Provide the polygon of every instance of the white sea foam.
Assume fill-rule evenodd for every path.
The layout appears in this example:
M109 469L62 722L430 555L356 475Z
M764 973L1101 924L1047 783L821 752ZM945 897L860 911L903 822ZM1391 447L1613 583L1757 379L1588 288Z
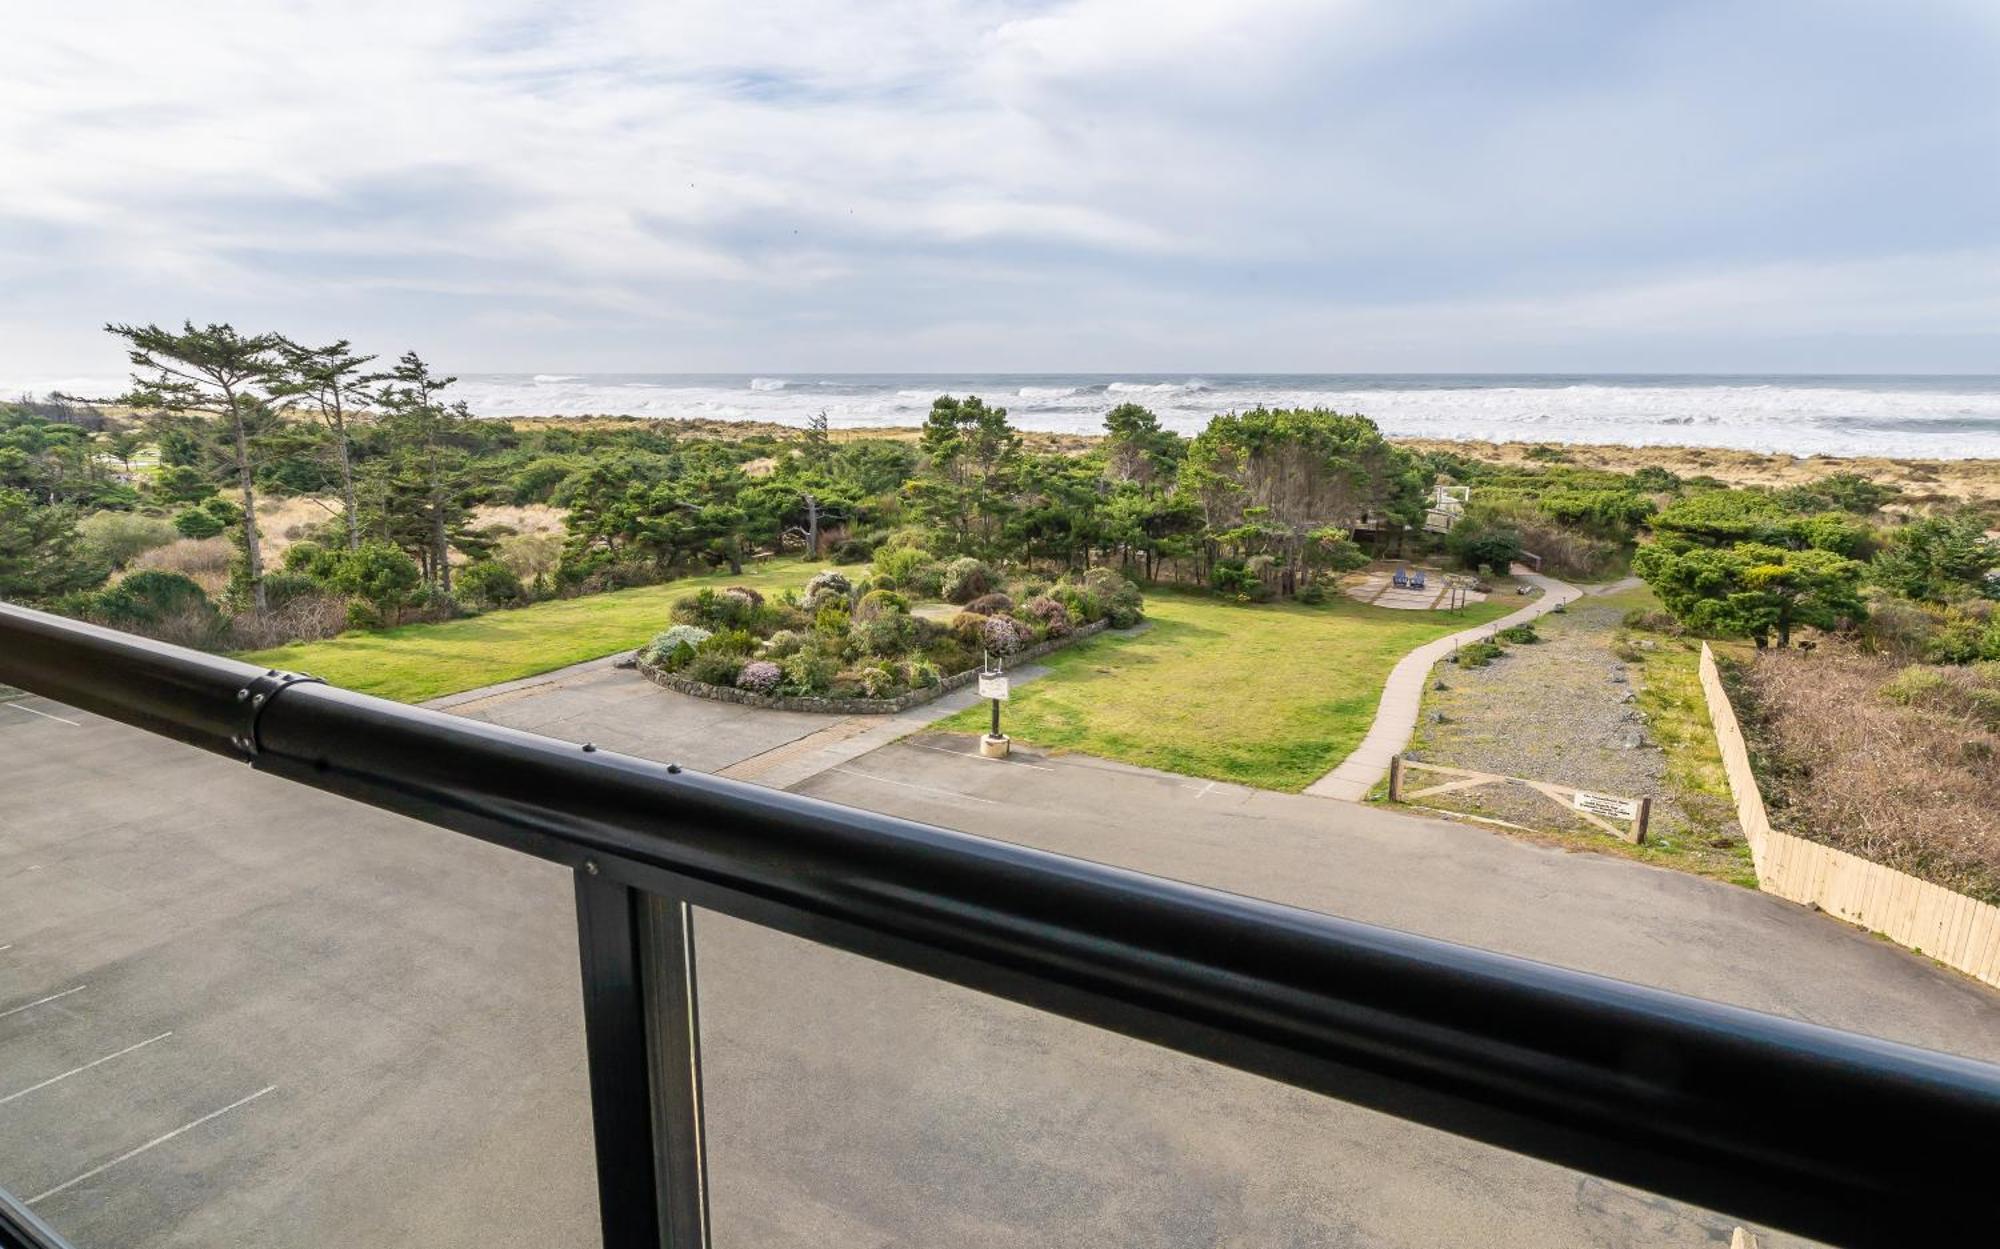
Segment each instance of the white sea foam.
M530 374L464 375L453 393L482 416L614 414L802 423L822 409L835 426L870 428L918 425L938 394L979 395L1012 411L1017 426L1061 432L1097 432L1107 410L1121 402L1142 402L1170 428L1192 434L1217 413L1255 407L1323 407L1369 415L1393 435L1627 444L1709 445L1794 453L1873 454L1935 458L2000 457L2000 378L1763 378L1220 376L971 375L944 377L893 375L796 379L726 376ZM0 397L59 390L99 398L121 393L128 384L122 377L0 379Z

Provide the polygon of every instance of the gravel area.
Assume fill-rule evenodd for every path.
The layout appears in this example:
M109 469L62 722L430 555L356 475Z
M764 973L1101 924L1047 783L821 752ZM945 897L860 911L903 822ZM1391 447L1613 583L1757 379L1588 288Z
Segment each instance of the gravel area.
M1668 780L1668 758L1655 740L1638 698L1645 666L1621 660L1615 652L1620 624L1630 604L1623 595L1588 594L1564 610L1536 621L1541 643L1508 645L1504 656L1481 668L1460 668L1447 661L1436 666L1408 757L1450 766L1523 777L1609 794L1654 798L1649 837L1655 849L1683 853L1692 841L1719 853L1741 840L1732 823L1699 794L1684 795ZM1583 834L1593 841L1609 842L1608 834L1546 797L1521 785L1493 784L1417 800L1422 804L1494 818L1552 833ZM1438 774L1416 772L1407 784L1411 790L1452 779Z

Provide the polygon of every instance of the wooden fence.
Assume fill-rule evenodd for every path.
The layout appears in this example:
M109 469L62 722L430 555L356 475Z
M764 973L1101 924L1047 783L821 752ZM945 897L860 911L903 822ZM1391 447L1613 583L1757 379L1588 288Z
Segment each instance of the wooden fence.
M1871 930L1992 985L2000 986L2000 909L1855 855L1772 829L1751 767L1746 743L1710 648L1704 643L1700 663L1700 678L1743 830L1751 848L1760 887L1794 902L1815 905L1828 913Z

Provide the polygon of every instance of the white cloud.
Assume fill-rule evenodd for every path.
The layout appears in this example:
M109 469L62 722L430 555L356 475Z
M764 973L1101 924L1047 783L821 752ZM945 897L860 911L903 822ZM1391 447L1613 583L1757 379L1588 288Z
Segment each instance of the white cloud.
M230 317L257 325L352 318L331 332L413 334L460 369L517 365L524 350L638 368L762 367L781 356L814 367L1163 367L1167 350L1247 351L1301 368L1370 366L1328 348L1325 326L1388 367L1423 367L1421 342L1467 332L1547 362L1564 344L1705 331L1733 318L1749 351L1756 337L1990 334L1989 304L1953 281L1959 257L1991 244L2000 106L1988 65L2000 33L1979 6L1923 5L1803 23L1782 4L1758 15L1586 5L1270 0L1211 6L1082 0L1065 3L587 4L561 9L526 3L31 3L10 10L11 60L0 101L0 281L39 309L34 337L0 340L0 375L30 375L116 362L93 328L105 318ZM1855 88L1854 57L1869 64L1869 90ZM1017 358L1036 343L1061 360Z

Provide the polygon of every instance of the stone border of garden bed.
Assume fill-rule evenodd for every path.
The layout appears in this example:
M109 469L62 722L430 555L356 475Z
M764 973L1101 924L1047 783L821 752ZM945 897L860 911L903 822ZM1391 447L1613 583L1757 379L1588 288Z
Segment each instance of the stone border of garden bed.
M973 683L980 673L974 668L943 678L937 686L911 690L894 698L882 699L768 695L698 682L659 669L641 659L635 665L645 678L662 687L695 697L770 710L846 714L895 714L923 704ZM1067 637L1042 642L1008 657L1010 664L1038 658L1098 634L1107 628L1109 621L1098 621L1075 631Z

